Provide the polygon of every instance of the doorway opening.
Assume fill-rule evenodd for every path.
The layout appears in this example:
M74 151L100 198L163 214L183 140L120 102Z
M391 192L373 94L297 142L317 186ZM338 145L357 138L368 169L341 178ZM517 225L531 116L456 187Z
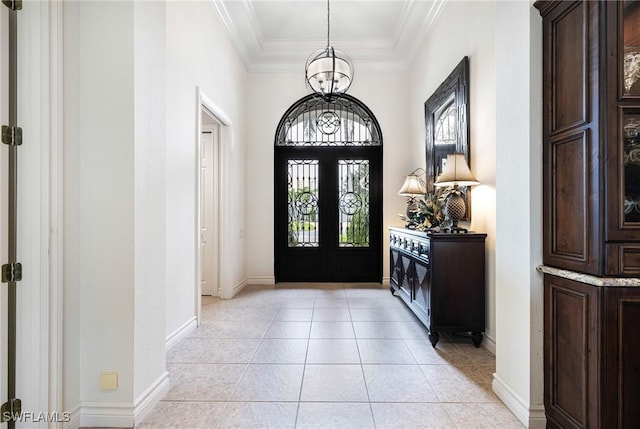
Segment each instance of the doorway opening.
M274 177L275 183L275 282L382 282L382 135L379 124L371 111L360 100L346 94L328 100L312 95L306 96L292 105L282 118L276 132Z
M225 234L223 226L225 221L224 201L226 197L224 190L225 170L224 171L225 143L229 136L230 119L203 94L198 90L198 109L196 143L196 228L195 232L196 242L196 309L197 321L199 326L202 310L202 297L214 297L227 298L229 294L225 284L226 275L224 260L224 255L221 249Z

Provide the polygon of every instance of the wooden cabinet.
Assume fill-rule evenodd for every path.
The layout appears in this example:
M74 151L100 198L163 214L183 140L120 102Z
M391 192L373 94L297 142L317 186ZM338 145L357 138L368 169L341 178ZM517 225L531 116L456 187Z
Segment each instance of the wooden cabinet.
M640 338L637 334L637 328L640 324L640 287L619 287L608 285L605 279L600 286L549 275L545 275L545 404L548 428L636 428L640 419Z
M401 228L390 228L390 286L391 292L403 299L410 308L428 329L431 343L435 347L439 339L439 332L469 332L474 345L479 346L483 339L482 334L485 328L485 234L468 233L464 234L438 233L429 234Z
M640 277L640 1L539 1L535 3L543 17L543 255L545 278L545 406L549 428L638 428L640 413L640 341L631 329L640 325L640 279L630 277Z
M543 155L544 265L602 276L639 276L640 267L640 1L599 2L595 1L537 1L536 5L543 15Z
M535 4L543 13L543 132L544 139L543 156L544 264L552 266L594 274L601 273L601 219L604 196L601 192L600 160L602 153L600 133L603 129L600 125L599 115L601 95L600 84L602 77L600 66L601 41L598 35L602 6L596 2L539 2Z

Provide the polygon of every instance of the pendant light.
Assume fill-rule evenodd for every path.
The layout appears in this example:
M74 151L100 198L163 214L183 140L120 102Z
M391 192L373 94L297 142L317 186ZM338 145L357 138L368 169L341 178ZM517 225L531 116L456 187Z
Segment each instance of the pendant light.
M329 0L327 0L327 48L316 51L310 55L306 62L305 71L306 84L312 91L325 98L329 98L333 95L345 93L350 86L353 78L353 67L350 59L343 53L333 48L330 44L330 13Z

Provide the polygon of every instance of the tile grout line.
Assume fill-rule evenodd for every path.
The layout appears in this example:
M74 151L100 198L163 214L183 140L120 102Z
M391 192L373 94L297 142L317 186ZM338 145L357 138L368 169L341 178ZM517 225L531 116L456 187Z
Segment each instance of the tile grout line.
M222 414L219 421L226 416L227 409L232 399L240 384L247 372L251 363L257 352L269 328L275 319L276 315L282 306L282 302L278 307L264 331L263 331L258 343L247 363L244 369L227 400Z
M314 297L314 304L312 308L311 315L311 319L309 325L309 329L307 335L307 346L303 368L302 377L300 385L300 389L298 397L296 413L294 424L294 429L297 428L300 409L301 401L302 391L304 384L304 380L306 371L308 355L309 354L310 336L313 323L313 318L315 311L315 303L318 298Z
M238 381L235 385L230 397L225 401L191 400L179 401L181 400L169 401L166 402L183 403L214 403L219 404L219 417L217 417L214 424L216 428L220 428L224 421L231 416L242 417L229 408L231 403L270 403L274 404L278 402L271 399L273 398L265 397L266 400L256 401L235 401L231 399L238 390L240 382L246 375L246 372L250 369L249 365L253 365L252 361L255 357L258 351L259 347L267 337L267 333L270 328L276 321L278 311L283 309L286 302L286 296L283 296L284 300L280 300L272 302L277 308L270 321L268 320L264 330L261 331L260 337L254 337L257 341L257 345L252 351L248 363L244 362L237 362L246 365L240 376ZM459 365L453 365L453 362L433 363L427 362L422 364L418 363L421 349L412 350L409 346L409 342L419 341L424 342L423 338L416 337L410 331L397 338L402 340L403 347L409 350L409 355L415 363L409 364L413 366L418 366L418 371L427 379L427 384L431 387L435 394L436 401L430 402L429 403L443 407L442 417L449 419L448 423L455 427L461 428L460 423L454 422L452 416L459 418L458 408L454 407L450 410L444 409L447 404L459 404L464 405L469 404L488 404L501 403L498 401L462 401L464 402L452 401L450 397L448 402L443 402L438 394L433 388L431 381L426 377L425 368L427 368L431 371L431 367L446 365L452 366L457 369ZM364 365L359 343L358 338L355 333L355 324L353 312L356 309L356 318L362 314L361 307L353 307L350 298L358 300L361 298L368 298L357 289L353 297L344 293L339 298L346 299L349 316L349 320L353 336L353 341L355 341L365 389L367 393L369 408L372 418L373 427L376 427L376 420L373 411L373 404L382 403L386 401L380 401L372 402L368 384L364 369ZM302 335L294 338L301 338L307 340L303 369L302 379L300 383L300 389L297 401L283 401L291 404L296 403L295 419L293 422L296 427L304 422L298 421L301 403L301 399L302 389L304 385L304 376L306 371L306 367L310 364L308 360L310 355L310 347L311 335L313 324L313 318L316 314L315 310L318 299L323 298L330 299L339 297L335 296L331 296L331 294L320 295L321 291L311 291L315 293L314 304L311 312L312 316L307 329L306 338ZM465 345L456 341L452 341L450 345L454 354L463 356L468 366L473 361L471 351ZM375 294L376 301L382 304L384 312L389 316L389 312L393 310L391 307L385 307L385 301L377 294ZM471 373L471 381L475 380L476 374L483 382L488 377L479 371ZM189 360L201 360L209 354L204 350L194 354L195 358ZM239 338L235 334L228 339L239 340L249 339L244 336ZM397 327L403 322L400 320L390 320L387 322L394 322L393 325ZM293 417L293 407L289 406L290 413L287 421L291 422L289 418ZM403 401L403 403L422 404L417 397L418 401ZM188 366L199 365L199 362L181 363ZM207 342L210 338L194 338L196 343L200 340ZM333 404L337 402L331 401L318 401L324 403ZM383 362L375 364L369 364L374 366L381 365L388 365ZM241 323L243 320L234 320L233 323ZM229 362L209 362L212 363L225 364ZM358 301L352 303L356 305L363 304ZM224 338L216 338L212 340L224 340ZM344 286L339 290L346 292ZM284 336L283 339L288 338L290 339L295 337L290 337ZM469 375L464 375L465 379L469 379ZM321 338L318 340L327 339L331 338ZM337 366L341 362L335 362ZM182 378L181 374L176 378ZM364 403L364 401L354 401ZM380 338L381 341L386 338ZM182 364L178 362L171 363ZM463 367L467 367L467 365L462 365ZM242 359L234 359L235 360L244 360ZM286 365L283 361L281 364ZM489 367L492 365L484 365ZM294 297L299 296L294 294ZM467 351L470 354L467 356ZM374 339L375 335L371 338ZM393 316L387 318L393 318ZM404 365L410 365L406 363Z
M347 303L349 311L351 322L352 327L354 335L354 339L358 353L360 364L361 371L365 388L367 395L369 408L371 415L373 426L374 429L376 428L375 416L373 410L373 408L366 378L364 370L364 366L362 360L359 344L356 337L355 328L353 324L353 317L351 311L351 307L349 299L347 297Z

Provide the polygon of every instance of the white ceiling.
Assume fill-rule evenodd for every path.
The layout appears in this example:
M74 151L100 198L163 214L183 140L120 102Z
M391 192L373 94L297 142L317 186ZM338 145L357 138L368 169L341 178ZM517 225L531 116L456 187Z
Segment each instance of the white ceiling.
M248 70L259 71L300 70L311 53L326 46L327 24L327 0L210 0L223 22ZM347 54L358 68L381 69L404 69L420 43L424 40L427 30L437 17L446 0L332 0L330 4L331 16L331 45Z

